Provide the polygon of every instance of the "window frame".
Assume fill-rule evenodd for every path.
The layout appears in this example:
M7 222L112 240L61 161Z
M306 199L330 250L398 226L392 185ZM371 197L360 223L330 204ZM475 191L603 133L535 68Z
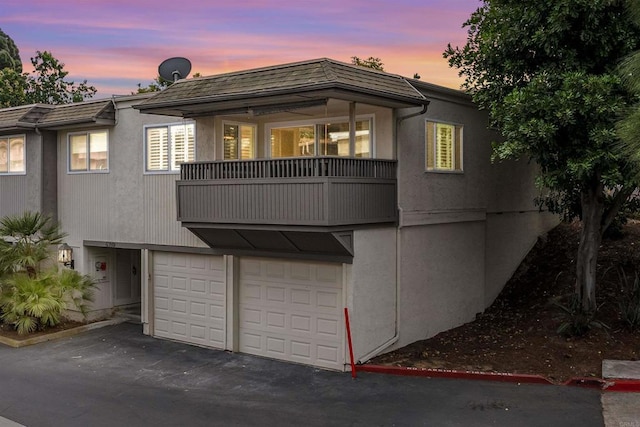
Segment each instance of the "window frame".
M258 148L258 124L252 123L224 120L222 122L222 161L229 161L254 160L257 158ZM240 137L238 141L236 141L236 151L239 155L239 157L235 159L229 159L225 158L225 129L227 125L234 126L238 126L238 134ZM241 156L242 150L240 146L241 142L240 140L242 132L240 128L249 127L253 128L253 134L254 138L252 152L252 157L248 158L242 158Z
M464 125L460 123L444 121L443 120L425 119L425 156L424 163L425 171L431 173L460 174L464 173ZM437 160L438 143L437 136L437 125L453 126L453 135L451 151L451 156L452 168L444 168L436 166ZM430 142L429 138L430 134L433 135L434 140ZM434 127L430 133L429 129L430 125ZM429 165L433 162L433 166Z
M110 169L110 133L108 129L90 129L90 130L70 132L66 134L67 144L67 174L109 173ZM90 169L91 153L90 148L91 146L90 135L94 133L106 133L106 169ZM86 135L86 147L87 151L86 162L86 169L78 170L71 169L71 157L72 153L71 148L71 137L77 135Z
M272 129L312 126L314 127L314 155L310 156L277 157L280 158L302 158L325 157L352 158L374 159L376 154L375 151L375 114L365 114L356 116L355 122L369 121L369 157L355 157L355 150L356 148L354 144L349 143L349 156L329 155L320 154L320 144L318 127L322 125L344 123L349 124L350 121L348 116L319 118L308 120L287 121L270 123L265 126L266 156L270 159L274 158L272 154L271 133Z
M143 126L143 174L147 175L168 174L180 174L180 167L172 170L172 157L174 142L171 138L171 128L179 126L193 126L193 161L196 161L197 130L195 121L182 121L180 122L163 123L153 124L148 124ZM148 154L147 133L149 129L154 129L157 128L165 128L167 132L167 151L166 155L167 159L167 169L148 169Z
M26 151L27 141L26 134L16 134L12 135L1 135L0 139L6 139L7 143L7 159L6 157L7 165L7 171L0 171L0 176L13 176L26 175L27 171L27 162ZM23 169L20 171L11 171L11 139L22 138L22 149Z

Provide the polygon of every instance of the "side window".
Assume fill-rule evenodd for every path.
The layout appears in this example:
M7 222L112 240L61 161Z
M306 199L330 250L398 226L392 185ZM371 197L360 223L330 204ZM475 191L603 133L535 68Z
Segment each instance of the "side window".
M108 172L109 166L109 154L108 133L105 129L98 131L92 131L73 133L68 134L68 151L69 155L68 162L68 168L69 172Z
M253 125L234 123L224 123L223 128L223 142L224 160L239 160L254 159L256 156L256 127Z
M15 136L6 136L0 137L0 174L22 174L26 173L26 157L25 153L26 147L24 135L19 135Z
M158 126L150 126L145 128L145 172L168 172L179 171L181 163L194 161L195 157L195 125L191 123L189 124L178 124Z
M426 171L463 171L462 158L463 143L462 145L463 127L460 125L438 122L426 121Z

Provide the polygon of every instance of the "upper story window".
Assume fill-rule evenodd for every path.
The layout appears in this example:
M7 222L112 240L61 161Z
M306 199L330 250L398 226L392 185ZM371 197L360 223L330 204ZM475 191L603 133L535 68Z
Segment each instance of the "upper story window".
M274 127L270 129L271 157L328 156L359 157L368 158L372 156L372 119L356 120L355 139L354 145L350 143L350 135L349 122L340 120L283 127Z
M26 157L25 152L26 148L25 139L25 135L18 135L14 136L0 136L0 174L24 174L26 171Z
M224 123L223 147L224 155L224 160L239 160L254 159L256 156L256 126L254 125L235 123Z
M194 161L195 157L195 125L192 123L185 124L182 123L165 125L145 127L145 172L166 172L179 171L181 163Z
M69 156L68 163L70 172L108 172L109 164L108 131L104 130L91 131L72 133L68 134L68 150Z
M459 125L447 123L426 121L426 169L429 171L462 171L462 143L463 127Z

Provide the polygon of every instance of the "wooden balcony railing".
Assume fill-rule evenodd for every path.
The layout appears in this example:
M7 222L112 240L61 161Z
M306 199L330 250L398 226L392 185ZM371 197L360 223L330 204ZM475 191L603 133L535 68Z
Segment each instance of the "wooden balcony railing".
M233 161L197 162L181 164L181 180L257 179L264 178L293 178L316 177L338 177L396 179L396 162L392 160L328 157L314 157L312 158L298 158L268 159Z

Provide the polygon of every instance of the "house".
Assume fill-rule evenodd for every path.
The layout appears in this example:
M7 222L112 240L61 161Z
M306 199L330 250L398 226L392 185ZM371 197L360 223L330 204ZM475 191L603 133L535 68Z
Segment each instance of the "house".
M117 307L140 303L143 332L158 337L339 370L348 365L344 307L349 310L355 358L359 362L469 321L489 306L539 236L557 223L557 218L534 207L534 166L524 162L490 163L490 141L498 137L487 128L488 118L462 92L324 58L206 77L180 80L162 92L61 106L31 106L19 111L0 110L0 158L4 141L23 137L27 171L2 172L0 159L0 212L17 211L5 206L4 195L33 185L41 200L49 192L35 184L51 174L53 145L56 162L54 202L23 205L55 212L74 250L76 269L95 277L100 287L93 314L99 316ZM37 175L19 188L16 180L33 174Z

